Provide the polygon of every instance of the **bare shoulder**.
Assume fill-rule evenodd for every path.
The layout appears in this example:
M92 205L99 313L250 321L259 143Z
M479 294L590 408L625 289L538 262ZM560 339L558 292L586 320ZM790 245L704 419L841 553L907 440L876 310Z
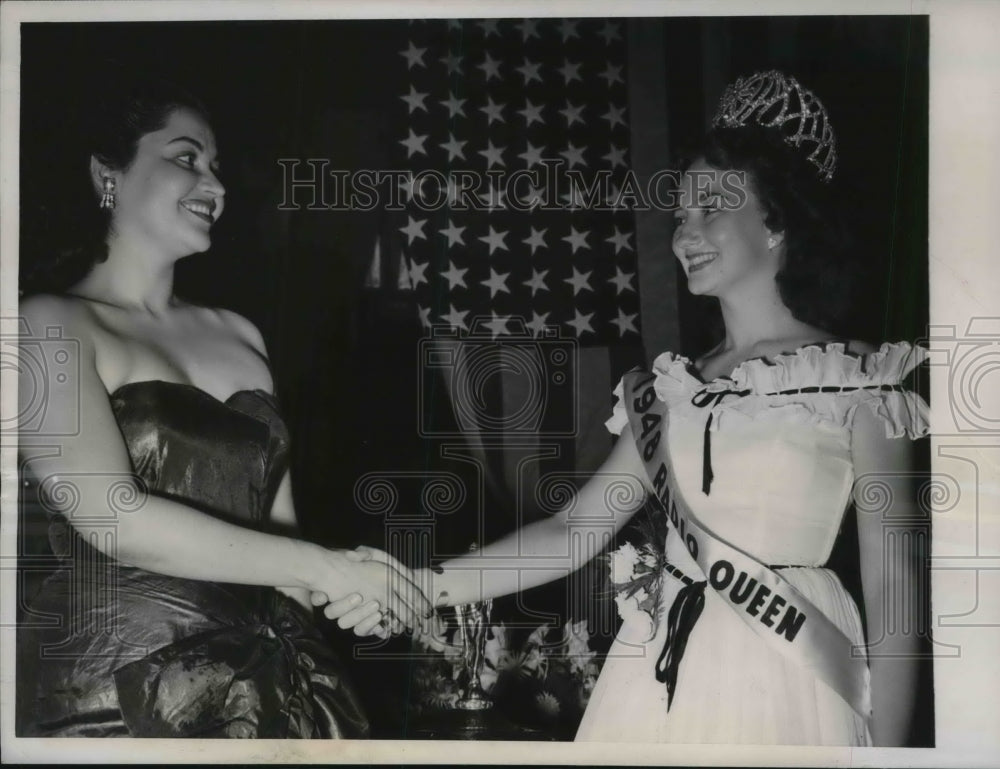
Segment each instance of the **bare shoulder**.
M222 308L213 308L211 311L219 323L224 326L263 357L267 358L266 346L262 335L254 323L244 316L234 311Z
M53 294L37 294L20 301L18 309L22 335L28 338L47 338L72 335L83 341L90 341L92 337L93 325L92 317L88 307L80 299Z

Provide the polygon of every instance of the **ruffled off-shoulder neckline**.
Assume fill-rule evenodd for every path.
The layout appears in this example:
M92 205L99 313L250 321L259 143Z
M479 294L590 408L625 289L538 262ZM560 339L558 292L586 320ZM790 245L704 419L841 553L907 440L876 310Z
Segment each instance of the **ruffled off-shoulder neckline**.
M704 380L689 357L665 351L653 362L653 374L668 379L688 391L729 389L749 390L755 394L772 394L791 389L809 386L832 387L857 387L900 384L928 355L925 349L906 342L882 343L878 350L868 353L857 353L847 350L844 342L824 342L804 345L790 352L748 359L740 363L727 375Z
M849 427L856 407L863 404L884 422L887 437L921 437L929 432L929 408L916 392L900 387L908 375L928 357L927 349L904 342L883 343L878 350L866 354L847 351L844 342L810 343L788 353L750 359L738 364L729 375L704 380L688 357L669 352L658 355L652 367L656 395L681 415L706 419L705 409L689 409L693 396L699 393L728 393L713 402L709 411L716 415L710 426L713 431L729 419L740 415L750 419L784 419ZM611 418L605 424L617 435L628 421L620 382L615 391L618 400Z

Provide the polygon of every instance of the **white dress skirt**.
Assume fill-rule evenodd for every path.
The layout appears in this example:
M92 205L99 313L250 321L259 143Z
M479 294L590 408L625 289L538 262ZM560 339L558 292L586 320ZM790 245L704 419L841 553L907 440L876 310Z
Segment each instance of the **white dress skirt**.
M885 422L887 435L917 437L927 433L927 406L914 392L880 387L898 384L923 359L924 351L904 343L886 345L870 355L852 355L839 343L803 347L791 354L744 362L729 376L704 383L685 358L665 352L654 364L656 393L668 406L667 448L672 466L673 494L680 495L707 529L767 565L782 565L779 573L862 649L866 640L856 604L833 572L825 568L847 506L855 477L850 457L850 427L856 407L868 407ZM867 722L828 685L766 643L708 586L703 609L690 635L679 666L673 699L668 711L667 687L656 679L655 668L667 635L666 615L683 582L664 573L662 606L655 630L645 614L629 612L604 665L576 737L578 741L862 746L872 744ZM705 579L673 531L666 540L667 560L696 582ZM702 491L705 427L712 411L710 454L713 477L709 495ZM628 420L620 402L607 427L619 434ZM693 396L708 391L734 393L702 407ZM816 387L844 387L840 392L798 392Z

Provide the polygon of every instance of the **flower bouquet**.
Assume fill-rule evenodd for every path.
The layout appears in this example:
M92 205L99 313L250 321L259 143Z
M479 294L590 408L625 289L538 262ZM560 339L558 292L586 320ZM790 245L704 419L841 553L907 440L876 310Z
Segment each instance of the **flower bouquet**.
M607 555L610 581L619 615L623 620L643 630L647 640L654 635L660 612L662 588L662 576L667 564L665 553L667 529L664 517L648 507L637 519L634 526L640 541L638 547L631 542L627 542Z

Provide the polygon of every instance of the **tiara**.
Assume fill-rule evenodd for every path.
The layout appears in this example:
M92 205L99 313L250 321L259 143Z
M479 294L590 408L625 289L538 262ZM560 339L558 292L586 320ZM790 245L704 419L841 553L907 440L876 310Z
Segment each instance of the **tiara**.
M786 143L809 152L807 158L817 168L821 180L828 181L833 177L837 159L834 133L826 109L816 95L799 84L796 79L774 70L739 78L726 88L712 122L713 126L740 127L752 122L764 127L775 127L780 131Z

